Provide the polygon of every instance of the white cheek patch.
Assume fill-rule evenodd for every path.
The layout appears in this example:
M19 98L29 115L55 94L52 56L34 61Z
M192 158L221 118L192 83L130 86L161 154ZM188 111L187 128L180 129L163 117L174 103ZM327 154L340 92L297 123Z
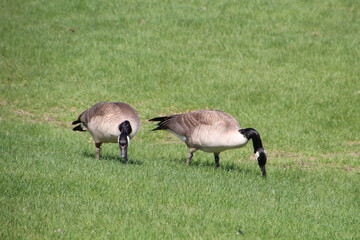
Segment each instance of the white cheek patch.
M131 137L127 136L128 147L130 144L130 138ZM118 138L118 144L120 141L120 134Z
M254 156L255 156L256 161L258 159L260 154L259 153L258 151L257 151Z
M258 159L260 155L261 154L257 151L254 155L256 160L258 160ZM265 150L263 150L264 154L266 154Z

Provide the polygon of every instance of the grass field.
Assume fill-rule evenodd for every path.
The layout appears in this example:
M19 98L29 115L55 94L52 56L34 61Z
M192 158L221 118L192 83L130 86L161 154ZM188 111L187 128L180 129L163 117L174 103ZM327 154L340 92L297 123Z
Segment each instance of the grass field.
M0 6L0 239L360 239L360 79L360 2L355 0L289 1L262 0L252 1L221 0L217 1L83 1L1 0ZM220 169L214 169L213 154L196 152L190 167L185 166L187 147L167 132L150 132L153 126L147 119L163 115L190 111L198 109L218 109L228 112L238 119L242 127L252 127L259 131L268 154L268 177L264 180L253 157L251 144L243 148L221 153ZM129 147L129 164L121 163L117 144L103 145L103 160L95 160L95 149L88 133L72 132L71 123L84 110L99 101L122 101L131 104L140 114L142 126Z

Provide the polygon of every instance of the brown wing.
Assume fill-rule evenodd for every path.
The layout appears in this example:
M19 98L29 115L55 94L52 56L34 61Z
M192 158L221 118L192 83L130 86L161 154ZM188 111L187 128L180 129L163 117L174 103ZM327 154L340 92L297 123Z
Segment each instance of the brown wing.
M173 115L169 116L150 119L150 121L159 121L158 127L152 130L169 130L174 132L179 135L188 137L195 130L200 127L207 126L217 128L236 128L240 129L238 122L230 115L224 112L216 110L202 110L198 111L195 111L183 114Z
M115 102L111 103L111 107L117 108L110 111L119 111L119 114L121 114L128 117L129 118L137 122L139 122L140 121L139 116L134 108L127 104L122 102Z
M94 105L90 108L86 110L79 115L78 120L73 123L78 122L82 122L85 126L90 122L92 118L102 116L104 116L108 114L118 114L124 116L126 116L135 122L139 123L139 117L136 111L129 105L125 103L121 102L101 102Z

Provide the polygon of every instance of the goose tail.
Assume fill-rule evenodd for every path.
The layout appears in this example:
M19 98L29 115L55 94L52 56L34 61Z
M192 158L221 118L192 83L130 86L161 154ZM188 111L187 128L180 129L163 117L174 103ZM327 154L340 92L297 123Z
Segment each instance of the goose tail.
M168 128L165 123L168 118L169 120L169 117L167 116L163 117L158 117L150 119L148 120L154 122L158 122L157 125L158 126L150 131L163 130L169 129Z

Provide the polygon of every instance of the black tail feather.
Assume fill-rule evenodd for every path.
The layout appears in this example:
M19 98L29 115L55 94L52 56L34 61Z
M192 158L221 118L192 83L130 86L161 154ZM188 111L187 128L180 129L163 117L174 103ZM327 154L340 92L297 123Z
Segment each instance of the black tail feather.
M73 128L73 131L86 131L86 130L82 128L81 124Z
M73 125L80 123L82 122L79 120L75 120L77 121L73 121L72 124Z
M158 117L150 119L149 121L160 121L160 122L164 121L169 117L166 116L164 117Z
M167 116L164 117L158 117L150 119L149 121L158 121L157 125L158 126L150 131L154 131L159 130L164 130L168 129L167 127L162 124L162 123L168 119L170 118Z
M166 130L167 128L163 126L159 126L155 128L150 131L162 130Z

